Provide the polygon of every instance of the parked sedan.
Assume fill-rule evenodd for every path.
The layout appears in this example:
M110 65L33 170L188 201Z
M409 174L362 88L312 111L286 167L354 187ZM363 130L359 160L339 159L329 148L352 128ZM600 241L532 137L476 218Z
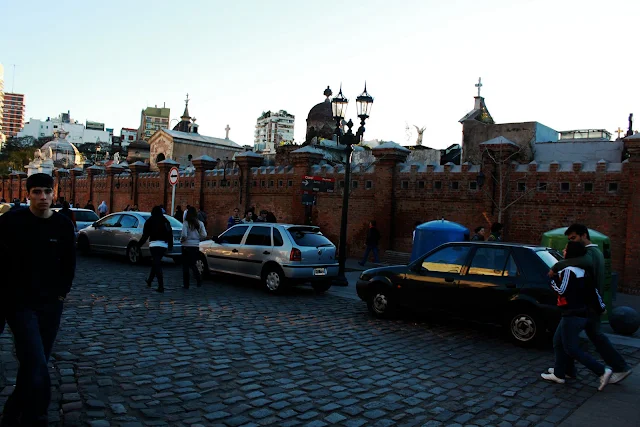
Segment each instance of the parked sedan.
M143 258L151 257L147 242L139 249L137 244L141 240L144 224L152 215L148 212L139 212L125 211L111 214L95 222L90 226L79 231L77 245L81 253L87 254L91 252L102 253L111 253L125 255L131 264L136 264L141 262ZM177 259L181 258L181 250L180 237L182 229L182 223L169 216L165 215L172 228L174 241L172 249L165 256Z
M336 246L321 233L318 227L268 223L257 223L235 225L216 238L200 243L201 256L197 264L200 271L205 274L211 272L229 274L262 280L267 291L271 293L279 293L289 284L297 284L310 283L316 292L324 292L330 288L332 281L338 276L338 264L335 257L336 253Z
M419 310L437 309L476 319L502 323L506 327L512 340L521 345L530 345L536 342L549 330L554 330L559 318L555 293L551 290L547 272L562 256L552 248L493 242L457 242L442 245L407 265L378 268L365 271L361 274L356 286L358 296L367 303L370 312L377 317L387 317L404 309Z
M98 215L93 211L89 209L77 208L70 208L74 215L76 223L76 232L90 226L94 223L99 220ZM54 211L59 211L63 208L53 208Z

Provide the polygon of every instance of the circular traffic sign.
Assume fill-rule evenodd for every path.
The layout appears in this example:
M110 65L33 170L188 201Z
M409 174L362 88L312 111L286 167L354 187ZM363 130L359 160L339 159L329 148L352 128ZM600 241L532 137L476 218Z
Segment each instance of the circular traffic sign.
M170 185L174 186L178 183L179 175L179 171L177 167L172 167L169 172L169 181Z

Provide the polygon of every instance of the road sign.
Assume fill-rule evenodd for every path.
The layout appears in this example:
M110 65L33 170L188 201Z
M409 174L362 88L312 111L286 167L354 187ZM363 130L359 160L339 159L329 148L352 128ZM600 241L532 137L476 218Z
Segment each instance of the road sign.
M169 181L170 185L174 186L177 185L179 178L179 171L177 167L172 167L169 172Z
M302 181L302 189L306 192L334 192L335 184L335 179L331 178L326 178L315 176L305 176Z

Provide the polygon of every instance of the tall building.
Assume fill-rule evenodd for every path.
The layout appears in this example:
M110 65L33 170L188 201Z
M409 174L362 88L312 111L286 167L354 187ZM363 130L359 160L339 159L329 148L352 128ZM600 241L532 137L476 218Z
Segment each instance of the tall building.
M287 143L293 142L294 136L294 128L295 116L284 110L276 112L266 111L257 120L254 142L254 151L265 153L274 153L277 146Z
M4 69L2 64L0 64L0 150L6 138L4 134L3 127L3 116L4 84Z
M138 132L138 138L147 141L157 130L169 128L170 108L163 107L158 109L157 105L154 107L149 107L141 111L141 120Z
M137 135L138 129L126 128L122 127L120 132L121 142L122 147L124 148L128 147L129 144L134 142L137 138Z
M87 121L86 126L71 118L69 110L67 113L62 113L57 117L52 118L48 117L45 121L31 118L23 127L16 136L21 137L30 136L36 139L54 136L54 132L58 132L63 129L68 133L67 140L76 146L87 143L94 144L112 143L112 132L104 129L104 124L96 122Z
M25 97L24 94L10 93L4 93L4 106L2 123L3 121L3 132L7 138L17 136L18 132L22 129L24 123L25 105L24 101Z

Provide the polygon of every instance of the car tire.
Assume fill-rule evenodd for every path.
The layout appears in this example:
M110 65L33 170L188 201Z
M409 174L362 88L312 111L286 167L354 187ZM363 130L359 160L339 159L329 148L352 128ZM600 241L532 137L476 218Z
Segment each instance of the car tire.
M332 284L329 280L325 282L314 283L313 282L312 287L315 292L319 294L325 293L327 291L331 288Z
M532 347L538 345L541 341L545 334L546 330L544 323L535 308L529 307L523 307L510 310L505 318L504 324L506 332L510 340L517 345L524 347Z
M211 274L207 264L206 258L204 254L202 253L201 252L196 262L196 267L199 272L202 279L206 279L210 278Z
M126 253L127 259L130 264L135 265L140 264L142 261L142 257L140 248L134 243L130 243L127 248Z
M367 302L367 306L371 314L379 318L391 318L395 313L395 307L394 298L389 288L383 286L379 286L374 288Z
M266 268L263 272L262 279L264 285L264 289L269 293L274 294L279 294L283 292L286 287L287 281L283 271L280 267L276 266L271 266Z
M91 251L90 248L90 244L88 239L85 235L81 235L78 237L77 246L79 251L82 255L87 256L89 255Z

